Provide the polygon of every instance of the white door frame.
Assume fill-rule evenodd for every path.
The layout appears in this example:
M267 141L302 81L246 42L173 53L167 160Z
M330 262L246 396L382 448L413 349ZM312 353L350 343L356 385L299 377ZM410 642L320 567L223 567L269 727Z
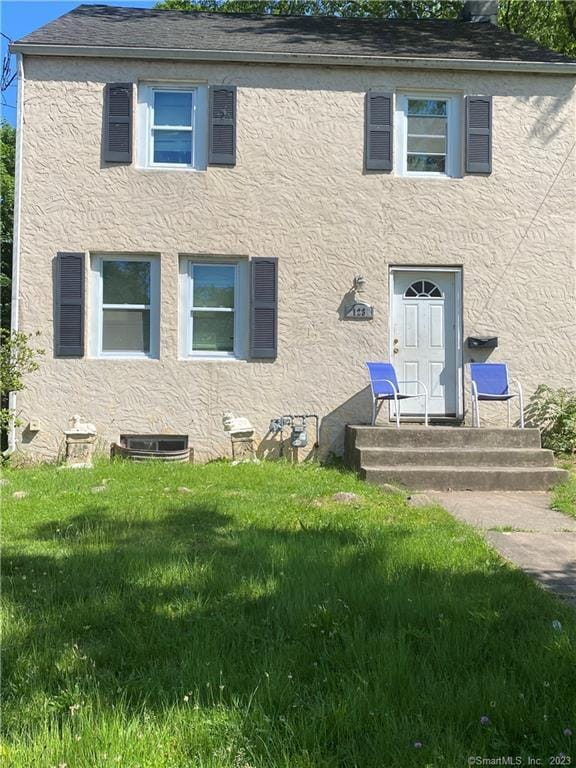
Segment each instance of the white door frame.
M389 361L393 362L392 350L393 346L394 279L395 273L416 272L436 272L454 274L455 290L454 294L455 308L455 353L457 382L456 419L464 419L464 383L463 366L464 362L463 347L463 305L462 294L463 274L462 267L448 267L440 265L429 266L403 265L389 266Z

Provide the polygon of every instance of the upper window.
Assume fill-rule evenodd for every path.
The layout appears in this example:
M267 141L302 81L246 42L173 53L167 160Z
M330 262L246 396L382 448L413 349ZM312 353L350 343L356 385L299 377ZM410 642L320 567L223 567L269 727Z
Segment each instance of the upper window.
M159 270L157 259L143 257L101 256L93 260L93 320L92 327L93 351L95 355L120 357L158 357L159 295Z
M147 167L202 170L206 168L206 141L207 87L179 85L141 86L139 90L140 130L140 165Z
M461 172L459 157L461 146L459 119L459 100L454 96L404 94L397 97L397 170L400 175L415 176L458 176Z
M247 334L247 289L244 263L216 262L205 262L186 260L184 264L183 279L183 305L184 309L182 321L183 335L182 343L183 357L245 357L245 345Z

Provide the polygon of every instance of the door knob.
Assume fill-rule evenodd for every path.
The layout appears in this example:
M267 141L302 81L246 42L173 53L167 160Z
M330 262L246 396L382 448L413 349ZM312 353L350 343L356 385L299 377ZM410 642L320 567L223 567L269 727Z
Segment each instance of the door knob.
M396 354L399 352L399 348L395 346L393 349L393 353Z

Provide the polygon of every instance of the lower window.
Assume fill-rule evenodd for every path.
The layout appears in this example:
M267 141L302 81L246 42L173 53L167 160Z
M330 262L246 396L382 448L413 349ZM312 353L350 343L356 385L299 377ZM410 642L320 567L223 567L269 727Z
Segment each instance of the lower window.
M136 357L158 357L159 316L159 267L157 259L149 257L111 255L94 257L92 266L93 270L93 346L95 354L101 356Z
M245 315L244 265L240 263L226 262L210 262L186 260L184 274L183 352L184 356L205 357L244 357Z

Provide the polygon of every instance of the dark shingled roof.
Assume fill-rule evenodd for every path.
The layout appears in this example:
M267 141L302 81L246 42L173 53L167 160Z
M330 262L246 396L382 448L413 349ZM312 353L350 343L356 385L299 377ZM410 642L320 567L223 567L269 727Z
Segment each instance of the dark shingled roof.
M316 16L260 16L245 14L204 13L106 6L82 5L17 41L15 45L26 44L69 46L174 49L213 51L233 51L286 54L347 55L370 57L396 57L564 63L575 61L491 24L457 21L369 19Z

